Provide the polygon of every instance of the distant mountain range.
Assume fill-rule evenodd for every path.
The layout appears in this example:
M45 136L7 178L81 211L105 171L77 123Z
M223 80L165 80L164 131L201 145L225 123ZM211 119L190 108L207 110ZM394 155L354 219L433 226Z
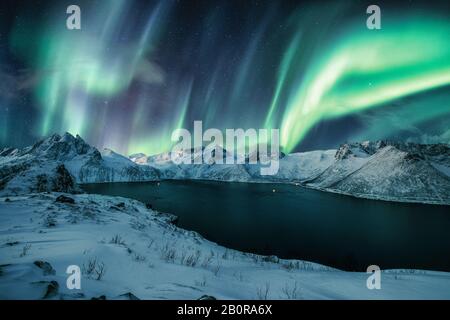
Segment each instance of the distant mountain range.
M205 180L247 182L279 182L296 184L325 191L340 193L359 197L394 201L450 204L450 146L446 144L432 144L428 145L387 141L381 141L343 144L337 150L315 151L285 155L281 153L279 172L273 176L260 176L260 165L242 164L216 164L213 160L203 164L190 165L186 164L176 165L171 160L170 153L148 156L142 153L132 155L128 158L107 149L100 151L84 142L79 136L74 137L67 133L61 136L53 135L29 147L22 149L6 148L0 151L0 194L16 194L39 191L56 191L77 192L79 183L91 183L137 181L152 181L166 179L193 180L198 179ZM200 148L179 153L176 157L202 157L204 149ZM223 150L225 159L229 154Z
M170 179L198 179L228 181L255 182L290 182L322 190L367 198L397 201L414 202L443 203L450 204L450 146L445 144L432 144L428 145L390 141L380 141L342 144L337 150L317 151L290 154L281 157L279 173L273 176L260 176L259 165L242 164L238 165L217 165L213 163L198 165L174 165L170 159L170 154L166 153L149 157L142 154L131 159L137 163L144 164L159 170L161 178ZM198 150L194 153L193 158L201 156L202 150Z

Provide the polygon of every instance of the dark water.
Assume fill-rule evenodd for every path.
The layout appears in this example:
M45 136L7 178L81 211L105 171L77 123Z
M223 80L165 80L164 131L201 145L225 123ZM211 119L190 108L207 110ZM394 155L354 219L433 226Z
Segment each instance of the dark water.
M86 192L128 197L150 203L159 211L173 213L179 217L179 226L191 230L195 230L208 239L231 248L262 254L271 254L286 258L297 258L321 263L348 270L365 270L368 265L375 264L383 268L414 268L450 271L450 207L446 206L392 203L388 202L359 199L307 189L298 186L278 184L260 184L178 181L168 181L159 183L120 183L83 185Z

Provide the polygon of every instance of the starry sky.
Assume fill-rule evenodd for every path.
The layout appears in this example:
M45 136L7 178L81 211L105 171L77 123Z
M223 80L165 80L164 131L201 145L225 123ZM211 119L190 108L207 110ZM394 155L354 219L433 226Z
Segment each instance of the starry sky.
M82 136L86 141L100 148L107 147L124 154L140 152L154 154L170 150L172 130L179 128L192 129L194 120L203 120L203 128L256 128L280 128L280 142L285 152L332 148L344 142L386 138L427 143L450 142L450 3L446 1L381 1L382 30L368 30L366 25L368 1L348 1L176 0L146 1L117 0L25 1L3 1L0 5L0 146L26 146L50 134L68 132ZM66 8L75 3L81 8L81 30L68 30Z

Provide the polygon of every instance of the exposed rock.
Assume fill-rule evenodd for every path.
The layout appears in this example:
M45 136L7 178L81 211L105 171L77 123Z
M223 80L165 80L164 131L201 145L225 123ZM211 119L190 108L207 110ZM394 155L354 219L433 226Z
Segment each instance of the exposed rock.
M198 300L209 300L209 301L213 300L217 300L215 297L207 295L204 295L197 299Z
M119 299L132 300L140 300L140 299L130 292L127 292L127 293L119 295L118 297Z
M46 286L44 295L43 295L42 299L49 299L54 297L58 294L59 290L59 285L57 281L52 280L53 281L41 281L34 283L37 284L42 284Z
M0 157L8 156L14 153L15 152L17 152L17 149L8 147L5 148L0 151Z
M75 182L71 175L67 170L63 164L60 164L56 169L56 175L53 179L52 184L53 182L52 191L70 193L74 191Z
M67 196L62 195L58 196L55 200L56 202L72 204L75 204L75 200L72 198Z
M43 275L47 276L48 275L55 275L56 273L56 272L53 268L50 263L44 261L38 260L39 261L35 261L34 264L35 265L43 271Z
M121 202L115 205L115 206L119 208L124 209L125 207L125 203L123 202Z
M179 217L175 215L167 213L158 213L157 212L158 216L162 217L165 221L174 225L177 225L179 221Z
M269 256L264 256L262 259L263 261L273 263L279 263L279 258L276 256L273 255Z

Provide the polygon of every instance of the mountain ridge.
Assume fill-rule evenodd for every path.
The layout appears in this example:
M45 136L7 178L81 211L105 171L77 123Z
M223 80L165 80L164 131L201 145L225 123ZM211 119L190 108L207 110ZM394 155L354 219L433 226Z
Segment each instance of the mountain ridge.
M192 179L245 182L276 182L293 183L320 190L365 198L391 201L428 203L439 204L450 204L450 146L446 144L422 144L385 140L343 143L335 150L313 151L283 155L280 160L280 168L276 175L262 177L259 173L260 164L254 165L245 164L225 165L206 164L192 165L176 165L170 162L170 153L165 153L153 156L146 156L145 161L140 161L139 165L149 165L161 171L161 177L168 179ZM202 149L191 157L200 158Z
M211 160L202 164L173 164L170 153L148 156L144 154L134 154L131 159L106 148L101 151L89 145L81 137L66 133L62 135L54 134L37 142L31 146L19 149L9 147L0 150L0 194L17 194L39 191L52 191L79 192L78 184L89 183L171 180L207 180L233 182L270 183L290 183L320 190L365 198L393 201L441 204L450 204L450 146L446 144L432 144L428 145L385 140L348 143L341 144L338 149L312 151L280 155L278 174L271 176L260 176L261 164L218 164ZM178 156L198 159L203 156L204 148L181 152ZM230 156L225 150L224 157Z

